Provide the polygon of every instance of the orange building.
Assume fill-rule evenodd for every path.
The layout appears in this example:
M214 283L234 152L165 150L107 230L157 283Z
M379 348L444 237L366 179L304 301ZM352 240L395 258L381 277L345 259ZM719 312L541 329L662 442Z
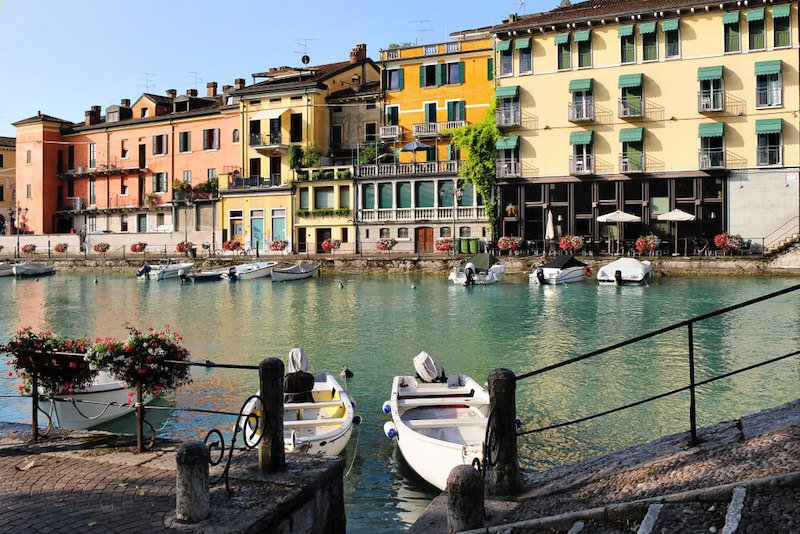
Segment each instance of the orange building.
M239 102L228 94L235 88L227 85L219 95L216 82L209 82L206 96L199 97L194 89L187 90L185 95L178 96L176 90L168 90L166 96L145 93L132 104L128 99L108 107L102 116L100 106L92 106L82 122L74 123L39 113L35 116L14 123L17 129L17 199L26 212L28 229L36 234L72 231L130 233L181 231L187 233L214 231L213 199L216 195L218 174L238 169L241 160ZM236 79L236 88L244 87L244 80Z

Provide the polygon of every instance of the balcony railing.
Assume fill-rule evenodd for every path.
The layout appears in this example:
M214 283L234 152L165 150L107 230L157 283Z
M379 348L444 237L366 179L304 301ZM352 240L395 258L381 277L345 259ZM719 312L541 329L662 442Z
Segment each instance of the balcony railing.
M762 166L781 165L782 163L783 146L761 146L757 148L757 165Z
M379 131L379 135L381 139L401 139L403 131L401 126L394 125L396 126L381 126Z
M365 222L397 222L425 220L430 221L444 221L453 222L453 207L430 207L426 208L400 208L378 209L358 209L358 221ZM483 206L474 206L466 207L458 206L455 211L455 221L484 221L488 219Z
M639 173L645 171L644 156L640 154L634 155L628 155L624 154L621 155L619 164L620 172L625 174L632 173Z
M594 160L592 155L585 155L583 156L570 156L569 162L570 175L585 175L594 173Z
M425 56L434 55L438 54L439 52L439 46L437 45L426 45L428 46L424 46L423 52Z
M723 111L724 107L724 91L720 89L714 89L710 90L698 91L698 112Z
M782 105L782 92L781 88L774 88L770 89L756 90L756 107L778 107Z
M624 98L619 99L618 106L618 115L620 118L633 117L642 117L644 114L644 109L643 98L639 96L629 96Z
M504 178L517 177L521 176L521 165L519 161L507 160L498 160L496 163L496 174L498 178Z
M359 165L359 176L363 177L384 176L418 175L425 174L456 174L464 161L456 160L450 161L428 162L399 163L373 164Z
M250 146L257 148L262 147L272 147L274 148L283 145L282 133L270 133L268 134L250 134Z
M441 136L445 130L459 128L465 125L467 121L461 120L455 120L457 121L436 122L413 124L413 133L414 137L434 137Z
M680 46L679 42L667 42L665 45L665 57L667 58L678 57L680 54Z
M500 107L496 109L496 125L499 127L519 127L521 123L521 113L519 105L518 105Z
M399 48L394 50L390 50L386 51L386 59L389 60L393 60L400 59L400 52Z
M593 121L595 116L594 107L594 103L589 101L580 101L576 102L568 103L568 120L572 122Z
M228 189L242 189L261 188L276 187L281 185L280 180L280 175L274 175L270 177L255 176L245 177L231 176Z
M351 179L353 176L353 167L348 165L342 166L326 166L302 168L297 171L296 175L296 179L300 181L315 180L338 180ZM277 175L279 179L281 175Z
M708 149L701 149L699 152L699 168L703 169L724 168L725 164L725 154L723 148L710 148Z

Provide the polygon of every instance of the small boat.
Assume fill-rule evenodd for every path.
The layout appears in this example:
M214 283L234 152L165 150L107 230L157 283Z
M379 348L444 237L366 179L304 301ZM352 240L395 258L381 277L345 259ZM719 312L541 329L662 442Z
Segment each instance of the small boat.
M306 263L299 263L289 267L280 269L272 267L272 281L286 281L307 278L311 277L319 271L319 266Z
M116 380L105 372L101 371L90 385L84 389L62 396L56 396L59 400L54 402L44 399L39 401L40 408L47 414L51 414L54 424L61 428L77 430L91 428L126 415L135 411L133 406L122 406L129 402L128 390L123 382ZM145 405L153 400L154 396L145 396ZM116 403L120 406L105 406L107 403ZM72 403L70 399L77 401L91 401L87 403L81 402Z
M476 458L483 463L483 447L490 408L489 394L474 380L466 375L445 376L428 354L423 351L413 359L417 376L394 376L390 400L383 404L383 412L391 415L391 421L385 423L384 431L388 437L396 439L398 447L404 459L422 478L441 490L445 489L448 476L454 467L460 465L471 465Z
M499 260L494 256L485 253L481 253L461 262L459 266L452 269L448 277L454 284L467 286L472 285L484 285L496 283L500 280L501 275L507 271L507 266L498 264Z
M649 261L640 261L634 258L621 258L601 267L597 273L597 278L600 283L621 285L626 284L646 284L652 276L652 268Z
M556 285L583 281L592 276L591 268L586 264L576 259L572 254L567 255L561 255L549 262L537 268L529 276L529 281L540 285L551 284Z
M15 264L12 268L13 274L18 277L35 277L51 275L55 273L54 267L48 265L35 263L24 263L22 264Z
M157 267L153 267L149 264L145 264L137 273L137 277L144 278L148 278L152 280L159 280L171 278L178 278L182 274L187 274L193 270L194 263L190 262L186 263L177 263L168 258L160 259Z
M314 376L307 372L307 361L302 347L290 350L288 370L285 381L284 396L284 446L287 453L299 452L322 455L339 455L350 440L353 425L360 424L361 418L354 414L354 404L333 376L327 372L320 373ZM244 408L239 424L242 429L245 441L252 446L258 441L260 435L256 419L252 415L260 415L260 402L256 399L252 399ZM303 384L301 388L291 388L292 384Z
M15 264L5 262L7 263L0 263L0 277L9 276L13 276L14 274L13 269L15 265Z
M185 282L197 282L218 281L224 279L222 278L236 279L236 272L234 267L225 268L208 271L203 271L196 273L178 273L181 280Z
M235 266L235 276L237 280L248 280L270 276L274 267L277 265L277 262L251 262Z

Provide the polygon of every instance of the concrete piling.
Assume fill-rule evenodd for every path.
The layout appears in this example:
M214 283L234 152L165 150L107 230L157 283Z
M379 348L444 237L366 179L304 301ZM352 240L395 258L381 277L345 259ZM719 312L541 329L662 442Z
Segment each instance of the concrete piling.
M177 469L176 484L176 517L179 522L190 523L196 523L209 517L210 511L209 480L209 459L207 446L201 440L188 440L179 446L176 456Z
M459 465L452 469L448 477L447 484L448 499L447 504L447 522L448 534L482 527L484 518L484 484L480 472L468 465Z

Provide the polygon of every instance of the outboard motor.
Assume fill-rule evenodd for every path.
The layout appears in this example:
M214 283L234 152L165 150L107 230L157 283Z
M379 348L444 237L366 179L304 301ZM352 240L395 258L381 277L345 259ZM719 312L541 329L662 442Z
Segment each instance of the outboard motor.
M473 263L470 262L465 265L465 285L469 286L474 284L474 279L476 275L476 269Z
M537 268L536 273L536 278L538 281L540 285L545 285L546 283L542 268Z
M149 264L144 264L142 268L138 271L137 272L137 277L145 277L150 273L152 269Z
M616 270L614 274L615 283L620 286L623 285L622 272L621 270Z
M448 380L443 369L440 371L437 365L430 355L426 352L422 350L413 360L413 364L417 373L417 377L423 382L428 383L444 383Z
M230 280L236 280L237 278L236 268L234 266L230 266L232 267L229 267L228 273L227 275Z

